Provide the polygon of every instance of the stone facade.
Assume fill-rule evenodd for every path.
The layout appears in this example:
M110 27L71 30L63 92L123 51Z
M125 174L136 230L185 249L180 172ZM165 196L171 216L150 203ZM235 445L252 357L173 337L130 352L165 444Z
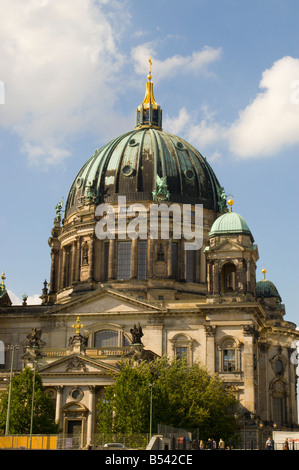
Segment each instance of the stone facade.
M210 194L208 203L203 198L203 244L199 250L185 250L185 238L175 239L174 232L176 227L170 214L170 230L168 239L152 239L149 234L143 239L124 237L119 233L115 238L100 240L96 235L97 205L107 192L113 208L116 202L111 193L111 186L96 188L94 183L100 170L90 166L90 174L94 169L94 180L88 186L84 168L71 189L64 219L60 214L62 206L58 206L50 238L51 268L49 285L45 282L40 305L12 306L3 280L0 293L0 343L2 350L0 376L2 390L10 372L12 355L8 345L19 346L14 350L14 374L28 366L37 367L47 391L55 402L56 418L60 423L64 437L78 437L82 446L88 443L96 432L97 415L96 403L104 398L104 387L112 383L111 372L117 371L117 361L127 357L150 360L157 356L186 357L191 365L195 360L206 366L210 373L218 373L228 386L232 386L240 402L239 414L245 441L261 439L275 428L292 429L297 426L296 366L290 359L299 334L295 324L284 320L285 310L278 293L267 289L270 285L256 282L256 265L259 255L251 233L239 215L228 211L225 200L216 194L220 187L208 164L185 144L169 147L170 138L161 132L159 144L151 161L156 165L162 151L181 161L185 157L185 168L196 157L202 166L194 167L194 173L185 173L187 185L196 176ZM183 185L183 173L178 173L177 185L185 188L180 201L177 193L171 202L172 192L167 192L167 203L177 203L180 209L194 189ZM141 171L140 161L150 157L145 147L147 136L143 134L144 141L139 142L140 152L134 168L128 175L133 178ZM134 344L132 330L137 324L141 326L143 334L140 344ZM149 197L140 201L148 212L153 200ZM111 160L117 156L117 139L114 146L110 144ZM138 190L133 196L128 195L128 203L136 205ZM125 162L119 158L119 168L114 169L115 178ZM76 193L84 187L83 175L86 179L87 193ZM127 139L134 150L137 144L130 135ZM111 181L111 174L101 175L101 181ZM232 227L232 221L240 223L240 228ZM151 129L151 121L145 127ZM195 209L193 200L191 212ZM156 187L153 181L153 194Z

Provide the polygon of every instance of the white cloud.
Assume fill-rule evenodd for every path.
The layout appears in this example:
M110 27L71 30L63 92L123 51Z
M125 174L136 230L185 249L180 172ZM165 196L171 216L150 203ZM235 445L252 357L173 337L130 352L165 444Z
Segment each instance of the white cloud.
M27 301L27 305L40 305L41 303L40 295L38 294L34 294L36 295L28 296ZM7 291L13 305L21 305L23 304L23 300L21 299L15 294L12 291L8 290Z
M211 113L205 105L201 110L202 117L198 123L198 114L188 112L186 108L181 108L177 117L173 118L167 116L164 120L163 126L165 130L176 135L179 135L189 142L201 151L207 150L207 149L224 143L226 139L226 129L221 126L214 118L214 113ZM217 148L213 154L213 160L220 158L221 154Z
M148 58L150 57L154 60L155 80L160 80L169 77L173 75L194 73L195 74L210 74L207 66L220 58L222 50L221 48L214 48L206 46L201 50L193 52L191 55L187 56L175 55L164 60L157 59L156 52L157 44L154 42L141 44L132 49L131 53L135 63L135 72L145 76Z
M113 1L109 6L109 15L102 12L101 2L74 0L55 1L43 0L2 0L0 4L0 79L5 85L5 106L0 107L0 125L14 131L23 141L23 150L28 153L31 162L57 163L68 156L69 151L65 143L69 137L97 129L107 129L113 120L113 108L117 95L116 76L123 62L123 58L118 52L115 39L118 35L122 25L126 20L126 13L120 2ZM113 8L117 9L117 14L113 15Z
M263 72L260 86L262 90L245 109L240 111L238 119L231 123L224 123L217 122L217 115L210 112L205 106L200 110L201 116L182 108L177 117L171 118L167 115L164 121L164 128L170 132L181 135L201 151L212 151L215 159L220 157L219 147L228 146L229 150L234 157L241 158L271 157L285 148L299 144L299 58L285 57L274 63L272 67Z
M239 113L239 117L230 127L227 135L231 151L236 155L244 158L262 156L270 156L276 154L284 148L299 143L299 101L298 99L299 59L288 57L284 57L274 63L272 67L264 71L260 84L262 90L246 108Z

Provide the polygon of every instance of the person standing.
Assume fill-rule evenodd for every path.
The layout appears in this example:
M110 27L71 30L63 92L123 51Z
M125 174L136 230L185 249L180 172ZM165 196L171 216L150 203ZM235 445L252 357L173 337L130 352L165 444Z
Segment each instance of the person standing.
M224 450L225 448L225 444L223 440L222 439L221 437L218 445L218 449L220 450Z
M270 437L269 437L266 442L265 446L266 450L272 450L272 442Z
M285 439L283 450L289 450L289 445L288 438L286 438L286 441Z

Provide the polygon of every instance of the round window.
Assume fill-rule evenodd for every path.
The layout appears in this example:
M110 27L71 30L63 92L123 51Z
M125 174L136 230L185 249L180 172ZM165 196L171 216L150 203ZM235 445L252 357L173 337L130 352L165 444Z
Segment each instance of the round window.
M131 176L133 174L134 170L134 168L130 165L125 165L122 169L122 173L126 176Z
M185 175L188 180L192 180L193 179L195 175L193 170L189 169L187 171L186 169L184 173Z

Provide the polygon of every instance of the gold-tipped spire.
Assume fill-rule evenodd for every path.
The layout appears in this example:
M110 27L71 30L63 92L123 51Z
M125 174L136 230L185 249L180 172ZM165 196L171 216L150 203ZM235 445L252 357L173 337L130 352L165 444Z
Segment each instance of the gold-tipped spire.
M152 74L151 65L152 67L152 61L151 56L148 60L149 64L148 80L146 84L146 90L144 99L142 103L137 108L136 127L153 127L158 129L162 129L162 111L160 107L156 101L155 101L153 89Z
M149 64L149 71L148 80L151 80L152 79L151 70L152 61L150 56L148 60Z
M150 107L150 105L152 105L154 109L158 109L159 105L157 104L155 100L153 91L152 74L151 69L152 63L151 56L148 60L149 64L149 72L147 78L148 78L148 82L146 84L146 91L144 99L142 105L143 103L143 108L146 109Z

